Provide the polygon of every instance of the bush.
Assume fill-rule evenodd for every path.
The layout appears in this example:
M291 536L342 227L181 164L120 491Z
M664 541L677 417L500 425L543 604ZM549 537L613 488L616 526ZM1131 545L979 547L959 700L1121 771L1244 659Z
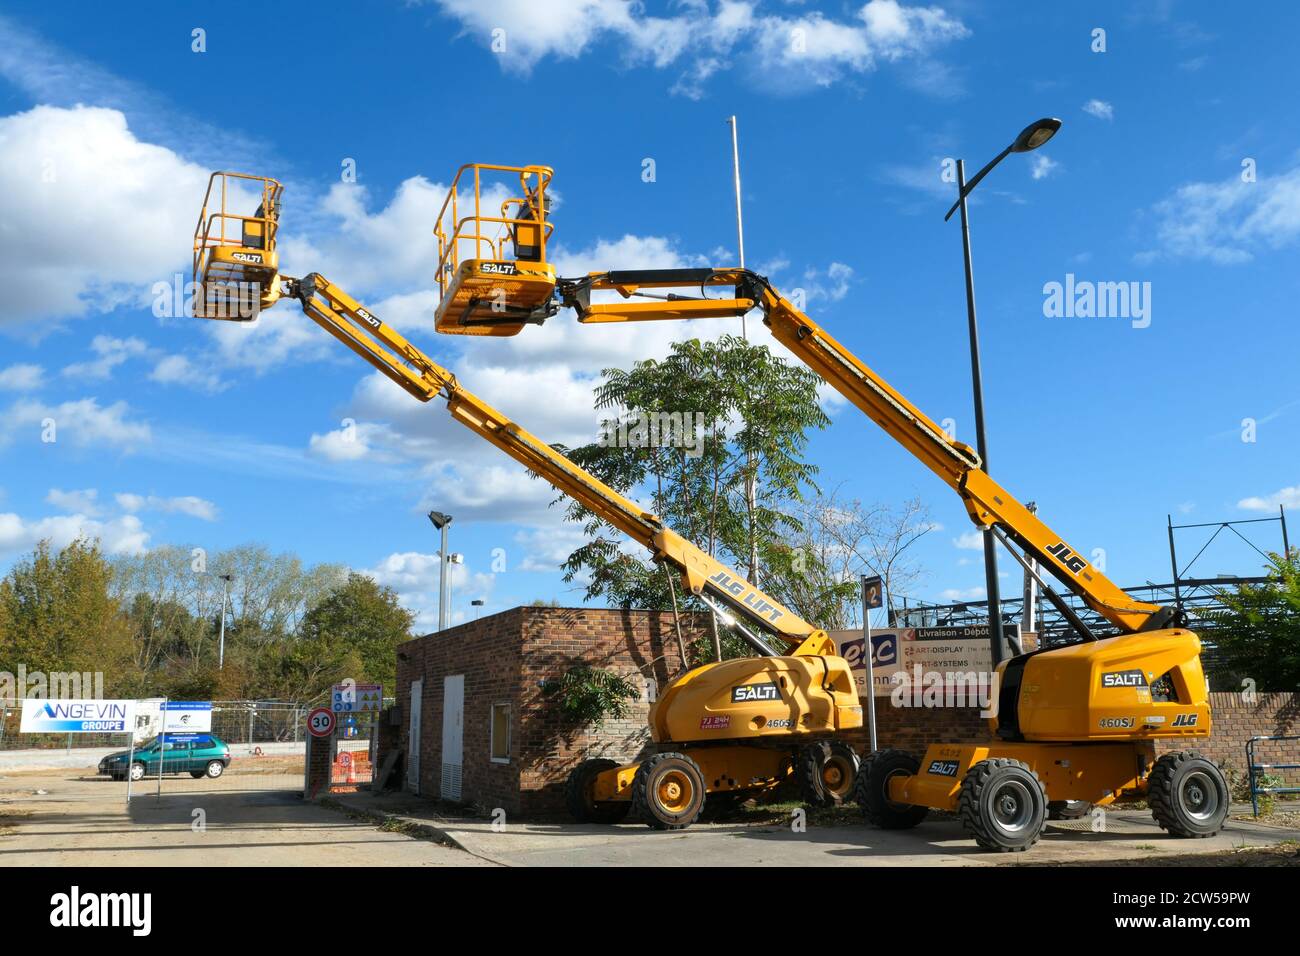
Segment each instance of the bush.
M542 686L543 694L557 702L566 720L578 725L601 722L606 719L623 719L630 714L629 702L640 697L636 683L630 678L621 677L613 672L578 664L557 679L546 681Z

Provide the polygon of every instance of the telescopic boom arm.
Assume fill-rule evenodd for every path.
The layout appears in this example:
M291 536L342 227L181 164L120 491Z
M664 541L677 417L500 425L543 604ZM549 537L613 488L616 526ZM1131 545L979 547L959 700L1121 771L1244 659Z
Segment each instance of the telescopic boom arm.
M972 520L980 529L1014 541L1099 614L1126 633L1168 627L1176 615L1176 609L1135 601L987 474L974 448L949 438L942 429L887 382L775 290L767 279L748 270L704 268L593 273L577 280L561 280L557 289L565 305L575 308L580 322L595 323L738 316L758 307L775 337L958 493ZM592 292L611 290L636 301L592 304ZM646 294L643 290L699 287L700 296ZM704 294L707 287L731 286L731 298L709 298ZM1086 636L1087 630L1073 618Z
M710 603L718 602L772 634L793 655L835 655L834 643L825 632L807 623L731 570L662 524L659 519L598 479L461 386L455 376L323 276L313 273L301 279L281 277L286 294L298 299L307 316L419 400L426 402L441 394L454 418L653 553L656 561L666 561L680 573L685 588ZM743 635L759 654L771 655L774 651L749 635Z

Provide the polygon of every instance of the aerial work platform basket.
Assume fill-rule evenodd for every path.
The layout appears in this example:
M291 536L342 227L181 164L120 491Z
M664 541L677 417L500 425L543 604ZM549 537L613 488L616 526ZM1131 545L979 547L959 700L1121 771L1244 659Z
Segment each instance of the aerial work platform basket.
M440 333L501 336L517 334L525 324L540 322L557 311L553 298L556 281L554 268L547 260L547 244L553 227L547 219L551 198L546 194L554 171L545 166L509 166L467 163L458 170L434 227L440 249L437 276L441 298L435 317L436 330Z
M194 236L192 277L198 288L194 301L195 317L247 321L255 319L260 311L273 305L280 296L278 268L277 232L283 186L274 179L232 172L221 171L212 173ZM255 201L257 206L251 215L234 212L231 207L252 208Z

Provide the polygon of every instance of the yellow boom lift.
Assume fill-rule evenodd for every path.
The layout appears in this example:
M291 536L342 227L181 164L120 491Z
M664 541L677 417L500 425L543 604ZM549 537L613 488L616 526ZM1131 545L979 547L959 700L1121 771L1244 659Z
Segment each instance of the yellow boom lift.
M895 749L869 754L859 771L854 794L870 822L889 829L916 826L931 807L958 813L969 834L984 848L1002 851L1024 850L1039 839L1050 806L1107 805L1124 793L1145 792L1157 824L1180 837L1205 837L1221 830L1230 799L1221 769L1192 749L1156 754L1156 741L1186 741L1210 734L1208 690L1200 659L1200 642L1174 609L1134 600L989 476L973 448L952 438L881 377L779 293L765 278L745 269L701 268L596 272L573 280L558 279L549 312L563 305L574 309L581 323L599 323L739 316L758 308L775 337L958 493L977 529L995 536L1032 575L1032 558L1114 626L1117 636L1097 636L1040 577L1046 595L1083 638L1077 643L1015 656L996 665L996 715L990 720L991 740L975 744L930 744L922 760ZM436 326L446 333L517 334L526 322L491 310L474 315L474 328L448 319L446 298ZM456 276L477 277L479 297L492 294L488 276L504 263L491 259L460 263ZM528 322L546 318L535 305Z
M734 625L758 656L712 663L687 670L661 690L649 713L650 733L656 752L644 761L623 765L604 759L583 761L571 773L566 787L569 809L580 821L619 822L634 808L651 827L677 830L697 820L707 799L720 804L776 786L795 772L805 800L827 804L851 797L858 761L851 747L826 737L862 726L862 712L851 671L826 632L806 622L620 494L464 388L454 376L325 277L314 273L299 279L279 274L275 240L282 187L272 179L214 172L195 236L195 316L248 321L284 296L296 299L307 316L420 401L443 397L453 418L577 501L677 571L686 589ZM459 226L439 236L448 249L471 233L470 246L492 247L496 261L443 257L444 297L438 318L470 333L504 334L548 308L555 275L545 260L545 167L466 167L474 176L475 207ZM487 171L517 174L523 195L504 201L498 215L480 216L480 175ZM228 212L229 177L262 189L262 203L251 217ZM506 238L488 238L487 224L500 226ZM766 640L733 618L750 621L768 635ZM538 297L535 280L545 276L546 296ZM503 252L523 257L501 260Z

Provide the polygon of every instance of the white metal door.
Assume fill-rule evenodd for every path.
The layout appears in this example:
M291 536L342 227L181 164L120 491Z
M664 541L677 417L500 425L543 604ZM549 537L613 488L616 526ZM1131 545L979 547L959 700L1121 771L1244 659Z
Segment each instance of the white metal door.
M442 736L441 798L446 800L459 801L462 797L464 695L464 675L452 675L444 678L444 690Z
M418 795L420 791L419 775L420 769L420 750L422 703L422 679L411 681L410 693L409 736L406 781L408 791Z

